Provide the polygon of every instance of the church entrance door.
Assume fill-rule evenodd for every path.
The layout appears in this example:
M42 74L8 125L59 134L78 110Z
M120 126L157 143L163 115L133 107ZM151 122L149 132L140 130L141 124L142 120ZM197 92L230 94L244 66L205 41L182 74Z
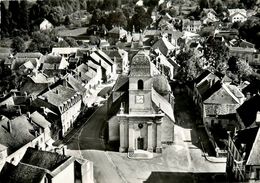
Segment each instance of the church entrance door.
M143 151L144 147L144 138L138 137L137 142L137 147L138 149L142 149Z

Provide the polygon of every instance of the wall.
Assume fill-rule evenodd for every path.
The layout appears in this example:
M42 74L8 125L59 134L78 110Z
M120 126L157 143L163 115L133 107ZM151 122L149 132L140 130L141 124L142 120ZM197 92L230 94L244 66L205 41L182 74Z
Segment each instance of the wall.
M93 166L93 162L89 161L88 161L84 164L83 164L81 168L82 170L81 169L82 173L81 171L82 177L82 183L94 183L94 179L93 174L94 176Z
M119 120L117 116L113 116L108 122L109 132L109 139L107 140L111 141L115 141L119 140Z
M62 134L64 135L69 129L73 127L73 124L78 115L79 115L81 107L82 100L81 99L77 102L61 115L62 129Z
M151 107L152 109L151 103L152 99L151 98L151 83L152 79L151 78L143 77L137 78L137 77L135 78L130 78L129 81L129 113L137 113L150 112L151 114ZM142 90L137 90L137 83L139 79L142 79L144 83L144 89ZM138 95L143 95L144 97L144 103L142 104L137 104L136 101L136 96Z
M71 163L71 164L64 169L64 170L59 173L54 177L52 179L52 183L74 183L74 163Z

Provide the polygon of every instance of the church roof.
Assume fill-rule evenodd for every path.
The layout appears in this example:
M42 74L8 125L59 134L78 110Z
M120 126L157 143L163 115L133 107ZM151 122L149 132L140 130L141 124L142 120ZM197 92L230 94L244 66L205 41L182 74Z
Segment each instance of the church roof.
M174 112L172 107L170 103L162 96L153 89L155 88L152 88L152 100L155 104L156 105L170 118L174 123L175 121Z
M133 58L132 60L131 67L130 76L151 76L151 70L150 59L148 55L143 51L139 51Z

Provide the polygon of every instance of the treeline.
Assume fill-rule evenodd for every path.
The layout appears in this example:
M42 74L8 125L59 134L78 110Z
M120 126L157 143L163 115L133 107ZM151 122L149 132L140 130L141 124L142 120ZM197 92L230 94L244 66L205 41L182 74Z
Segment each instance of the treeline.
M151 14L151 12L150 12L143 7L135 6L126 6L123 8L116 8L115 11L112 11L108 13L104 13L106 12L99 10L101 9L96 9L93 13L92 20L91 18L90 25L101 28L102 29L107 29L109 30L113 28L111 27L117 26L121 27L129 31L133 31L133 29L138 32L143 31L152 23Z

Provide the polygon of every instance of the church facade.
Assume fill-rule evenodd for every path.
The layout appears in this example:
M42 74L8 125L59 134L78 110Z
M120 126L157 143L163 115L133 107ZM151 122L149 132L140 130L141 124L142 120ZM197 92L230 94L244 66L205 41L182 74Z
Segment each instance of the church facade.
M139 51L133 58L131 64L130 72L128 77L129 79L129 87L128 92L129 102L128 111L125 110L125 106L121 104L120 111L117 115L119 126L119 135L120 145L119 152L132 152L138 149L145 150L151 152L155 152L160 153L162 150L162 125L166 116L168 119L172 119L173 113L172 106L168 103L165 105L167 101L156 92L153 87L153 83L154 75L158 75L160 72L154 72L151 66L151 63L148 55L146 55L143 51ZM168 111L165 113L162 109L162 105L167 108L172 108L168 109L172 115L170 113L170 117L167 116ZM170 120L173 124L174 121Z

